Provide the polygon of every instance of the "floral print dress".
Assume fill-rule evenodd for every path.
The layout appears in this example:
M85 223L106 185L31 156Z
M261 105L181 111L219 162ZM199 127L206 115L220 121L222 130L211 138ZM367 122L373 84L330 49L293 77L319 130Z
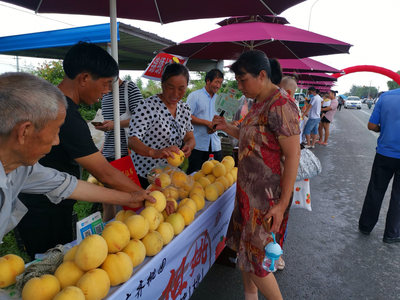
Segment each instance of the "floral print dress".
M261 278L269 274L263 269L262 264L265 254L264 247L273 240L271 234L268 230L266 215L271 207L279 201L281 193L281 175L283 171L282 153L279 143L279 139L300 134L298 110L295 103L290 99L285 92L278 89L268 98L261 102L254 103L241 125L239 137L239 151L237 188L234 208L227 234L227 245L238 253L238 267L243 271L253 273ZM288 218L289 204L284 216L280 230L276 234L277 243L282 244Z

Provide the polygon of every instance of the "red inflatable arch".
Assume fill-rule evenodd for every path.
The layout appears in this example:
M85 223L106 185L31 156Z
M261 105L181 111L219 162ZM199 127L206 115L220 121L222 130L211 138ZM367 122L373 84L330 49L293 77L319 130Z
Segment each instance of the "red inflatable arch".
M400 85L400 74L398 74L388 69L381 67L370 65L358 65L360 66L355 66L347 68L341 70L341 73L332 74L331 76L337 78L338 78L344 75L356 72L372 72L381 74L386 76L392 79L397 83Z

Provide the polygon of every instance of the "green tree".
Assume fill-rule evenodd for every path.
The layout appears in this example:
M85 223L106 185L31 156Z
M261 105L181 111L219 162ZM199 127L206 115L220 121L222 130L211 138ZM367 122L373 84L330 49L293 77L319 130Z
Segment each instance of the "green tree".
M136 86L138 87L141 92L142 92L143 88L143 82L141 78L140 77L136 79L135 82Z
M34 70L31 73L46 80L50 82L54 85L58 85L63 79L65 74L63 69L62 62L63 61L49 61L51 62L46 61Z
M346 95L357 96L361 98L367 98L368 96L372 98L374 98L377 96L378 92L378 88L371 86L359 86L353 85L351 88L349 93L346 93Z
M132 79L131 75L127 74L122 78L122 79L126 81L132 81Z
M389 90L397 89L400 88L400 85L399 84L392 80L391 81L387 81L387 85ZM397 71L397 74L400 74L400 71Z

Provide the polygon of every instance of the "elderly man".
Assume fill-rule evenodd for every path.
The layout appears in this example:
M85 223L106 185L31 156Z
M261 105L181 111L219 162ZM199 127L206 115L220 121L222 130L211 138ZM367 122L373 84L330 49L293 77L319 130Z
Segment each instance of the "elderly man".
M80 104L92 105L100 100L103 95L109 93L112 82L117 79L119 72L118 66L114 59L103 49L97 45L86 43L77 43L67 52L63 62L65 77L58 87L65 96L68 104L65 121L60 130L60 144L52 148L51 152L40 160L41 164L75 176L80 179L80 165L105 185L121 191L131 192L142 191L143 199L145 194L143 189L137 185L121 172L110 165L94 144L88 127L85 120L81 116L78 110ZM41 253L58 244L64 244L73 240L72 219L74 200L66 200L58 205L51 204L43 195L24 194L19 196L20 200L30 209L18 226L18 230L28 252L32 257L35 253ZM115 215L105 208L104 220L108 220ZM48 218L41 218L45 213Z
M15 226L28 210L18 199L18 193L23 192L46 195L47 201L57 204L64 199L69 198L91 202L99 202L126 205L133 207L143 200L143 194L139 192L131 193L118 191L102 187L78 180L74 176L49 168L44 167L37 162L49 152L53 146L59 144L58 134L66 116L67 104L63 95L58 89L46 81L29 74L21 73L6 73L0 76L0 213L0 239ZM43 214L37 217L44 219L50 216ZM146 196L152 201L152 197Z

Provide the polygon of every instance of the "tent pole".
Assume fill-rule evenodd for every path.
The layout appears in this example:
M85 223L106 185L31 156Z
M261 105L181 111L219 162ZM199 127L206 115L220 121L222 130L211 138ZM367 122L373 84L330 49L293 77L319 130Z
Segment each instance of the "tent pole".
M114 126L114 132L115 154L115 159L121 158L121 148L120 125L120 118L119 95L119 82L118 78L113 84L112 88L113 94L113 104ZM118 64L118 52L117 29L117 18L116 0L110 0L110 20L111 42L111 54Z

